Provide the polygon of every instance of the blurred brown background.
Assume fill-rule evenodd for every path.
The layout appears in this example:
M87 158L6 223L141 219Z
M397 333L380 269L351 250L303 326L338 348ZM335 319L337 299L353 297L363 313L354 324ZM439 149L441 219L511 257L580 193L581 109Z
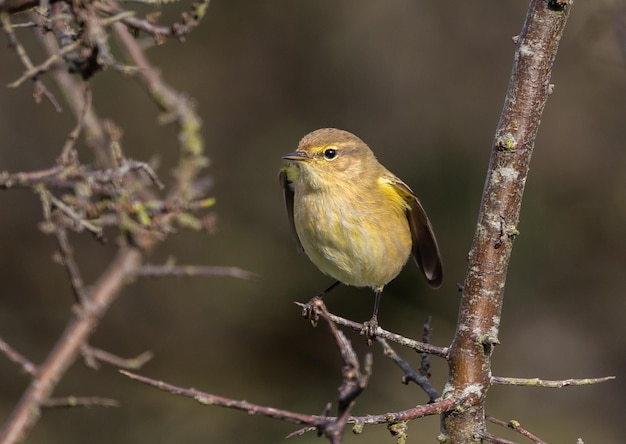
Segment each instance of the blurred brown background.
M424 318L433 315L434 343L447 346L452 338L459 298L455 284L464 280L466 256L471 243L492 140L506 90L514 47L510 38L520 32L528 2L461 2L346 0L264 0L240 1L214 0L202 25L184 43L170 42L147 53L172 86L194 98L203 121L219 220L216 234L179 233L155 252L152 263L175 255L180 263L235 265L262 275L260 281L240 281L229 278L141 281L127 288L96 332L91 344L126 357L151 349L157 356L139 372L186 387L296 411L318 413L335 397L340 380L340 362L324 325L312 330L292 301L306 301L331 282L302 255L297 254L287 226L277 174L282 154L292 151L306 132L329 125L355 132L373 148L381 162L411 185L424 202L440 242L447 276L441 291L430 291L411 264L385 289L379 320L384 327L419 339ZM553 378L617 376L617 381L597 386L556 390L494 386L488 397L488 413L506 420L514 418L549 442L618 443L626 436L626 334L624 284L626 265L626 146L625 5L608 1L576 2L554 68L555 91L546 106L529 177L507 285L499 347L494 356L494 375ZM77 361L54 395L95 395L120 399L122 407L45 411L28 443L255 443L280 442L295 426L230 410L204 406L131 382L106 365L96 373ZM73 298L63 269L51 261L56 242L36 229L42 216L38 198L28 191L0 192L0 336L37 363L44 358L65 325ZM58 114L46 103L34 104L29 84L17 89L0 88L0 170L23 171L51 166L74 122L69 112ZM174 128L157 125L155 107L134 82L111 70L97 74L92 83L96 110L123 127L126 154L141 161L160 156L160 176L166 181L178 148ZM405 409L427 400L418 388L400 384L401 374L374 345L374 375L353 412L359 415ZM341 288L328 297L329 309L358 321L370 318L373 300L371 290ZM29 380L3 356L0 360L0 417L4 422ZM83 236L72 236L86 280L94 281L115 251ZM409 443L436 442L438 417L411 422ZM1 54L0 84L5 85L22 74L16 56L5 44ZM346 435L346 443L395 442L383 426L367 427L361 436ZM441 390L447 374L442 362L433 357L434 384ZM26 31L18 31L37 62L43 58ZM368 350L361 337L352 336L361 356ZM321 442L313 433L293 442ZM523 440L494 426L490 429L511 439ZM404 351L404 356L419 367L419 356ZM81 159L89 162L90 154L82 148Z

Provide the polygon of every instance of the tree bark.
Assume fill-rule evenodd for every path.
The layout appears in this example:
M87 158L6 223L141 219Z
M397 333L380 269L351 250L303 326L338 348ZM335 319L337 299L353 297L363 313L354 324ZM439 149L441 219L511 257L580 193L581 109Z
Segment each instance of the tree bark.
M514 239L518 234L517 228L522 198L541 115L552 88L550 81L552 67L569 12L571 2L564 1L532 0L530 4L522 31L517 41L512 71L507 93L492 147L490 161L477 226L469 256L468 269L464 285L456 333L449 354L449 376L443 396L468 400L462 407L442 414L440 442L459 444L480 442L485 429L484 401L491 382L491 354L497 342L507 270Z

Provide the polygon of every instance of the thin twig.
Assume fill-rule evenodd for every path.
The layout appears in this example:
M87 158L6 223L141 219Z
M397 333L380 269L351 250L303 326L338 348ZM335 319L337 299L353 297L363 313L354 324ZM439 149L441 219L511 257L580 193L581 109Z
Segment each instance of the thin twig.
M94 224L75 212L74 209L67 205L44 188L40 188L38 191L42 197L42 199L46 199L60 211L75 223L77 228L83 228L90 232L98 239L103 239L102 228Z
M24 372L32 376L36 375L37 371L37 366L34 364L24 356L11 347L7 342L0 338L0 352L4 353L9 359L20 366Z
M424 352L439 357L446 358L448 353L448 347L440 347L414 340L391 332L378 327L373 333L376 337L380 337L420 352ZM339 316L329 313L330 318L334 323L348 327L357 332L363 331L363 324L355 322ZM301 307L305 307L306 304L296 302L295 304Z
M84 345L81 349L81 351L85 360L90 367L98 368L98 361L107 363L111 365L119 368L136 370L142 368L144 364L151 360L154 356L152 352L146 351L133 358L123 358L101 349L88 345Z
M66 139L62 152L57 161L61 166L66 166L72 164L76 159L72 159L71 153L75 153L74 148L76 142L84 126L85 121L85 117L91 107L92 99L91 91L86 84L84 91L85 98L82 112L78 116L77 123Z
M483 431L479 433L480 437L482 440L496 444L520 444L515 441L513 441L503 438L497 436L490 433L486 431Z
M378 343L382 346L385 356L391 359L397 366L401 368L404 374L402 381L405 385L410 381L414 382L425 391L429 398L429 402L433 402L441 396L432 385L427 377L419 374L413 370L408 362L399 356L395 350L390 346L388 344L386 340L377 336L376 339Z
M343 333L337 327L330 317L329 313L324 303L320 297L315 300L316 308L325 320L335 341L335 344L339 351L343 362L342 374L343 378L343 382L339 389L339 393L337 413L337 418L320 426L320 431L330 440L332 444L340 444L342 440L343 434L347 423L349 419L349 414L358 396L363 392L370 378L372 369L372 354L367 352L363 370L362 370L357 356L350 342Z
M511 420L507 422L491 416L486 416L485 419L495 424L512 429L523 436L531 440L536 444L547 444L546 442L529 431L523 428L519 422L515 420Z
M258 415L281 420L292 423L318 427L326 421L331 421L336 418L328 416L313 415L305 414L254 404L247 401L231 399L200 391L192 388L186 389L161 381L132 373L125 370L120 370L121 374L145 384L172 394L191 398L203 405L213 405L240 410L252 415ZM462 399L448 398L431 404L421 405L402 411L377 415L357 416L350 416L347 423L364 424L385 424L411 420L427 416L436 415L453 408L463 403Z
M219 266L169 265L157 265L147 264L136 270L136 276L141 277L159 278L160 277L211 277L224 276L247 280L256 279L258 275L237 267Z
M429 379L431 375L430 370L431 367L430 354L424 352L420 352L421 358L421 363L419 373ZM425 322L423 326L423 331L422 342L426 344L430 344L432 336L431 321L430 315Z
M545 380L537 378L522 378L504 377L492 376L491 378L492 384L505 385L511 385L532 387L555 388L560 388L568 386L576 386L597 384L613 380L617 377L613 376L609 376L598 378L569 379L559 380Z
M88 295L85 290L82 277L78 266L74 258L73 251L68 241L67 233L64 227L57 225L55 231L61 262L65 268L77 303L82 307L86 307L89 302Z
M62 112L63 108L59 102L54 95L47 87L42 81L38 79L34 81L34 96L36 103L40 103L41 99L41 96L43 96L47 99L57 112Z
M27 71L33 70L34 66L28 55L13 31L13 26L10 21L8 12L0 12L0 24L8 37L10 46L14 49L23 65L26 67ZM57 112L61 112L62 109L59 103L54 96L43 83L40 79L33 78L35 90L35 94L34 95L37 102L39 102L39 98L42 94L49 100Z
M135 77L150 95L160 109L175 120L179 128L179 137L181 152L180 161L175 172L176 182L171 195L180 196L186 201L191 198L190 191L193 187L193 182L201 169L208 165L208 160L204 156L204 142L200 131L201 127L201 120L194 109L193 103L184 95L177 92L161 79L157 71L150 63L136 40L122 23L118 22L111 26L120 45L125 51L132 62L138 69ZM205 10L202 8L200 16L204 15ZM209 3L205 0L204 6Z
M17 88L25 81L29 79L35 79L40 75L46 72L65 55L77 49L81 45L82 41L78 40L60 49L58 53L51 56L42 63L36 66L31 66L16 80L8 85L9 88Z
M63 408L86 407L119 407L120 405L118 400L109 398L93 397L78 397L71 396L63 398L50 398L42 404L42 408Z

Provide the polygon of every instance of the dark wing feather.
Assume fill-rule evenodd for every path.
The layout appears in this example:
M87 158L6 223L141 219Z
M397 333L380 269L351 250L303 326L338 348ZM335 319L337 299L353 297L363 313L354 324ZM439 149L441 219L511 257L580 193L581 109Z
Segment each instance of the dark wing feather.
M279 182L283 190L285 204L287 212L289 225L292 235L295 240L297 244L298 251L302 253L304 250L295 228L294 215L294 194L292 182L288 179L287 174L284 169L281 169L279 176Z
M412 255L417 265L424 275L429 285L433 288L440 288L443 278L443 269L438 245L430 222L422 205L409 187L397 178L391 183L397 187L406 200L409 205L407 216L411 232L412 240Z

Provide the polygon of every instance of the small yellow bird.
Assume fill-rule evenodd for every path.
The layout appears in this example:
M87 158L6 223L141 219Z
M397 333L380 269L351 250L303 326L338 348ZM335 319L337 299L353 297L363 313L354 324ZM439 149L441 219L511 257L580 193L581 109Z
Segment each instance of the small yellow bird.
M302 138L296 151L281 157L287 162L280 172L280 182L283 189L290 227L298 244L299 251L304 251L317 268L337 281L315 298L322 297L340 283L358 287L371 287L376 294L372 319L364 324L364 333L372 338L378 325L377 315L381 292L384 286L398 275L411 254L431 287L436 289L442 284L443 272L438 245L429 220L418 199L407 185L378 162L370 148L358 137L346 131L332 128L315 130ZM312 315L310 302L305 313Z

